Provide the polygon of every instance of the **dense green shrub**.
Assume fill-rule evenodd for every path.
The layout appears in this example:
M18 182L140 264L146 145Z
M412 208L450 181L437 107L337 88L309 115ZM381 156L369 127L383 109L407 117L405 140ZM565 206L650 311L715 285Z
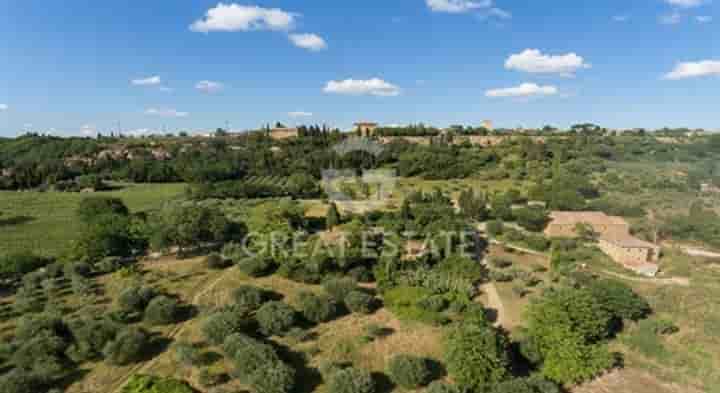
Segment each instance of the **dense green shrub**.
M305 318L309 321L316 323L326 322L332 319L337 315L338 311L337 303L328 296L315 294L310 292L304 292L299 295L299 303L300 311Z
M269 345L243 334L232 334L226 338L222 346L224 351L231 360L234 366L233 374L242 381L246 383L251 383L254 374L259 370L281 362L274 348Z
M107 343L103 351L104 356L109 363L115 365L126 365L140 361L145 356L150 345L150 337L147 332L140 328L134 327L128 327L119 332L114 340Z
M349 293L357 289L357 283L354 279L347 277L344 278L336 278L330 279L324 282L323 286L325 290L332 298L338 302L343 302Z
M443 381L434 381L428 385L424 392L427 393L461 393L460 389L456 386Z
M459 386L476 391L484 391L507 378L510 365L508 338L491 326L475 323L474 321L460 324L447 333L445 340L445 356L448 372Z
M219 270L224 269L228 267L232 264L230 260L226 259L221 255L217 253L212 253L205 258L205 262L206 266L210 269Z
M288 331L296 322L296 313L294 309L285 303L278 301L273 301L265 304L256 312L256 319L259 325L260 331L267 336L274 335L280 335Z
M649 314L651 310L647 301L638 295L627 285L619 281L608 279L603 280L593 280L588 287L589 292L605 307L605 309L617 318L631 320L638 320L643 318Z
M426 359L410 355L396 355L388 362L387 373L391 380L396 384L406 389L414 389L425 385L430 382L432 375L429 363Z
M514 276L511 274L507 272L494 270L489 273L489 277L492 281L501 282L509 282L514 280Z
M260 255L260 256L246 258L238 262L238 268L243 272L248 275L252 277L261 277L270 274L276 268L276 264L272 257Z
M66 340L49 332L45 331L21 343L12 357L12 362L16 367L27 370L46 381L52 380L56 378L60 378L67 374L72 368L72 363L65 354L68 344Z
M505 381L497 385L492 389L491 393L560 393L561 391L557 384L538 375L534 375L526 378L516 378Z
M144 317L146 321L153 325L166 325L179 322L183 317L184 308L177 299L162 295L153 298L146 307Z
M32 314L24 315L18 319L15 329L15 340L19 342L27 341L42 334L48 334L60 337L69 338L69 330L67 326L60 316L49 313L41 313L37 314Z
M357 313L368 314L372 313L375 309L375 304L376 302L374 297L362 291L358 290L354 290L347 294L344 300L345 304L350 311Z
M258 369L254 372L250 379L250 384L257 393L290 393L293 389L295 385L295 370L290 366L281 362L274 362Z
M156 291L149 287L132 286L122 291L117 300L119 307L123 310L141 312L143 312L152 299L157 295Z
M0 376L0 393L34 393L41 392L43 387L43 382L40 377L27 371L16 368Z
M92 273L92 265L86 262L76 262L72 263L68 263L64 265L64 274L66 278L71 278L77 275L84 277L89 277Z
M72 358L77 361L84 361L95 360L101 358L104 347L115 338L120 329L120 325L108 319L102 319L85 318L74 320L70 324L70 328L74 341L71 348Z
M449 304L448 300L444 296L440 295L434 295L432 296L424 297L417 302L417 305L421 308L425 310L436 312L441 312L447 309Z
M123 267L123 263L122 258L110 256L104 258L100 261L95 264L95 270L101 273L107 274L112 273L118 270Z
M51 263L53 261L47 258L29 253L17 253L8 255L0 256L0 278L18 279L27 274Z
M191 344L184 342L179 342L173 345L175 359L181 364L188 366L192 366L196 364L200 356L200 352L198 348Z
M205 337L209 342L215 345L222 344L228 336L238 333L242 333L250 330L252 323L251 319L246 314L239 311L220 311L209 316L202 326L202 330Z
M332 374L328 382L328 393L375 393L376 387L370 372L354 368L347 368L336 371Z
M247 312L251 312L256 310L262 306L266 302L268 297L263 289L248 285L244 285L235 289L232 293L232 298L234 302L234 305Z
M121 391L121 393L197 393L197 391L193 389L186 382L173 379L153 376L141 375L133 375L128 381Z
M349 276L353 278L355 281L363 283L369 283L374 281L374 276L372 270L366 266L358 266L353 268L348 272Z
M512 261L505 258L499 257L491 257L490 260L491 265L496 268L501 269L507 268L513 265Z

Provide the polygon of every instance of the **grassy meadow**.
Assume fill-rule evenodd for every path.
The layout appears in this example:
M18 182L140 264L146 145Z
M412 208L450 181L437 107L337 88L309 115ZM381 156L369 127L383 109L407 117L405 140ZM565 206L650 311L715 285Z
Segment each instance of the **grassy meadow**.
M91 194L63 192L26 192L0 191L0 255L23 251L30 251L43 255L59 255L68 249L81 227L76 217L76 209L81 200L90 195L105 195L121 198L133 212L150 210L158 207L164 202L181 195L184 189L184 184L121 184L117 190Z

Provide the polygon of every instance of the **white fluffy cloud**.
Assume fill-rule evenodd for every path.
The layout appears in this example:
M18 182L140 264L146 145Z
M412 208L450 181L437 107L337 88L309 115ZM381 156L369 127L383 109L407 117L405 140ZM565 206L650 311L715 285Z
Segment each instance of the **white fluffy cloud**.
M314 113L302 111L294 111L288 113L288 116L295 118L304 117L312 117Z
M493 5L491 0L472 1L470 0L426 0L427 5L433 12L456 13L463 13L478 9L489 8Z
M704 4L706 0L665 0L666 3L673 6L685 8L691 8L700 6Z
M531 73L537 73L560 74L566 76L572 76L578 70L591 67L591 65L587 64L582 57L574 53L570 53L563 55L559 55L555 56L542 54L540 50L534 49L527 49L520 53L511 55L506 61L505 66L506 69L526 72Z
M294 27L295 21L297 14L292 13L276 8L270 9L257 6L241 5L233 3L229 4L219 3L217 6L208 10L204 18L196 21L190 27L190 31L207 33L215 31L233 32L238 31L267 30L283 31L290 30Z
M0 112L5 111L7 111L9 108L10 107L6 104L0 104Z
M288 37L294 45L300 48L306 49L312 51L319 51L327 49L327 44L325 40L321 37L315 34L292 34Z
M683 15L676 11L669 14L659 16L659 21L661 24L670 25L674 25L678 24L682 21L683 17Z
M716 60L703 60L705 61L691 62L684 62L678 63L672 71L664 76L664 79L672 80L676 80L709 76L720 76L720 61Z
M195 86L196 89L206 93L216 93L220 91L224 88L223 84L219 82L205 80L197 83Z
M400 88L395 85L378 78L374 78L367 80L362 80L348 79L340 81L331 81L327 83L324 89L324 92L333 94L354 95L394 96L398 96L400 93Z
M158 76L151 76L151 77L136 79L131 80L131 84L135 86L153 86L160 85L162 81L160 77Z
M487 90L485 94L488 97L496 98L503 97L522 97L545 96L557 95L558 91L557 87L553 86L540 86L534 83L524 83L516 87Z
M146 116L147 115L166 117L186 117L190 114L186 112L181 112L174 109L166 108L159 109L155 108L150 108L145 111Z

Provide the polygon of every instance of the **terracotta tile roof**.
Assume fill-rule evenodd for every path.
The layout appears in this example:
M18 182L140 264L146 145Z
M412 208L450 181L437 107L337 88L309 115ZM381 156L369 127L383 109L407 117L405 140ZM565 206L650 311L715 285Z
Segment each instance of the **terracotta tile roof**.
M658 246L654 244L637 238L628 234L609 233L601 235L601 239L625 248L658 248Z

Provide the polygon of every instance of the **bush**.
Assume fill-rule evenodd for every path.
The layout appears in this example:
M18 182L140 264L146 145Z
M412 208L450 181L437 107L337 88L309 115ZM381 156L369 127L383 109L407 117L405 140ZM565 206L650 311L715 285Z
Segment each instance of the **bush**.
M241 259L245 253L242 244L233 242L229 242L224 245L221 252L222 257L236 263L241 260Z
M74 341L71 358L76 361L86 361L95 360L101 358L103 349L110 341L114 340L117 334L120 329L120 325L108 319L92 319L88 318L75 320L70 323L70 328Z
M18 279L24 275L38 269L51 263L51 259L29 253L17 253L0 257L0 278L6 277L12 279Z
M174 345L174 356L177 361L181 364L188 366L192 366L196 364L199 358L200 354L198 348L189 343L179 342Z
M560 393L561 391L557 385L551 381L547 380L540 376L535 375L525 378L516 378L505 381L495 386L491 392L494 393Z
M365 266L357 266L348 272L349 276L353 278L356 282L369 283L374 281L374 276L372 270Z
M427 359L409 355L395 355L390 361L388 365L387 371L390 378L394 383L406 389L414 389L428 384L432 376L431 370Z
M239 287L232 292L232 298L236 307L249 313L258 309L267 301L267 297L265 291L259 288L247 285L244 285Z
M89 263L83 262L77 262L73 263L69 263L65 264L64 269L64 274L66 278L72 278L77 275L84 277L89 277L92 273L92 267Z
M259 368L251 377L250 385L252 386L256 393L288 393L292 391L295 385L295 370L287 364L278 361L267 366Z
M100 261L95 264L95 268L98 272L106 274L112 273L118 270L123 266L122 259L118 257L105 257Z
M147 287L132 286L126 289L120 294L117 300L119 307L123 310L130 311L143 312L151 300L157 295L154 289Z
M260 277L265 276L271 273L276 268L276 264L274 260L269 256L258 256L241 260L238 264L239 269L246 274L252 277Z
M506 272L498 271L491 271L489 275L489 277L492 281L501 282L509 282L514 280L514 276L511 274Z
M256 312L256 319L263 334L268 336L275 335L280 335L288 331L296 322L296 313L294 309L285 303L278 301L273 301L265 304Z
M31 372L43 380L48 381L65 376L71 370L72 362L66 357L65 352L68 345L66 341L62 338L49 332L44 332L26 341L22 342L12 356L12 363L17 367Z
M476 391L484 391L507 378L510 367L509 344L507 337L493 327L473 322L465 322L448 332L445 339L445 358L449 374L460 387Z
M47 313L34 314L24 315L18 319L15 330L15 341L20 342L27 341L44 333L56 336L65 337L69 337L68 328L64 322L59 316Z
M223 350L232 361L234 366L233 374L245 383L251 382L253 376L258 370L282 362L273 347L243 334L232 334L226 338L222 346Z
M343 302L349 293L357 289L357 283L353 278L345 278L331 279L324 282L323 286L325 290L332 298L338 302Z
M444 297L440 295L434 295L432 296L425 297L418 301L417 305L421 308L425 310L436 312L441 312L447 309L449 304L448 300Z
M376 389L375 384L369 372L353 368L347 368L345 369L339 370L331 375L328 384L328 389L329 393L374 393Z
M150 301L145 311L144 319L152 325L166 325L179 322L183 316L183 307L177 299L165 296L157 296Z
M356 313L369 314L373 312L375 308L375 298L372 296L364 292L358 290L354 290L347 294L344 301L345 304L349 310Z
M507 259L499 257L492 257L490 261L491 265L496 268L500 269L504 269L509 267L513 265L513 262Z
M43 384L41 379L37 376L27 371L16 368L0 376L0 392L5 393L36 393L42 391Z
M430 383L425 390L425 393L460 393L460 389L456 386L442 381L435 381Z
M203 325L202 330L205 337L211 344L216 345L222 344L226 338L233 334L242 333L251 329L252 322L247 315L241 312L223 311L210 315Z
M173 379L153 376L141 375L133 375L128 381L121 391L121 393L197 393L196 390L192 389L186 382Z
M225 269L231 265L231 261L224 258L218 253L212 253L205 258L205 262L206 266L210 269L217 270Z
M147 354L145 352L150 345L150 338L147 332L140 328L132 327L127 327L119 333L115 339L107 344L103 350L103 354L109 363L115 365L126 365L140 361Z
M338 312L338 308L336 302L328 296L321 296L308 292L304 292L299 295L299 303L300 311L305 318L309 321L316 323L326 322L334 318Z

